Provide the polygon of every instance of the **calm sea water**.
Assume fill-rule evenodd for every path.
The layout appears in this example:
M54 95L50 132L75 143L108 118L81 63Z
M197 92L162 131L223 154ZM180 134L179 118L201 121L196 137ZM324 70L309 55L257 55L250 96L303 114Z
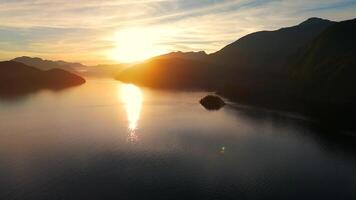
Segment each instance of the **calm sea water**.
M76 199L263 199L356 199L356 140L354 136L326 128L315 127L307 121L276 113L230 105L218 111L210 112L201 107L198 102L207 92L175 92L150 90L109 80L89 80L85 85L56 92L42 91L17 99L0 99L0 199Z

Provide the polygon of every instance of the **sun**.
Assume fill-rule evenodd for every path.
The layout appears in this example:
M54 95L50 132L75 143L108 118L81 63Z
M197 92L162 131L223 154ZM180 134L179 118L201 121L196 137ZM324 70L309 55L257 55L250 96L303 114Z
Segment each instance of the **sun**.
M133 28L129 28L117 31L114 35L113 41L116 47L109 52L109 58L118 62L122 62L127 63L142 61L156 55L162 54L167 52L160 44L160 31L156 29L150 28L138 27Z

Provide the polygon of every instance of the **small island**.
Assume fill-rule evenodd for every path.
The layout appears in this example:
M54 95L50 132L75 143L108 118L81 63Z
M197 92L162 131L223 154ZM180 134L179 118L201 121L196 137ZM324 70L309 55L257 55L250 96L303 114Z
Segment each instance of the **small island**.
M213 95L208 95L206 96L200 100L200 104L205 108L208 110L218 110L224 106L225 104L225 103L219 96Z

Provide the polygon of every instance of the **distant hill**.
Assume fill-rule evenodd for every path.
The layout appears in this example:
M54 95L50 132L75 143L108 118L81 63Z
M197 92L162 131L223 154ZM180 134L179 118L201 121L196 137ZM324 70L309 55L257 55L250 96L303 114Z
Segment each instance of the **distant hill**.
M79 72L79 75L82 75L86 77L93 77L110 78L114 78L124 69L129 65L127 64L99 64L101 65L89 66L86 69Z
M47 70L56 68L59 69L64 69L64 70L76 73L76 72L80 72L81 70L85 70L87 66L83 65L79 63L74 63L62 61L57 61L45 60L41 58L35 57L21 56L23 57L18 57L13 59L12 61L19 62L27 65L30 66L38 68L42 70Z
M188 59L179 56L179 57L168 55L156 57L147 61L128 68L122 71L116 78L121 81L134 83L140 85L159 88L184 89L208 89L214 87L215 83L210 80L215 80L215 76L219 73L219 66L208 63L203 61Z
M153 58L153 59L162 58L177 58L193 60L203 61L207 59L208 58L208 54L205 54L207 53L203 51L195 52L184 52L179 51L175 52L171 52L167 54L161 55Z
M13 59L12 61L18 62L43 70L58 69L62 69L81 76L92 77L108 77L112 78L116 76L125 66L124 64L110 64L91 66L87 66L80 63L76 63L63 61L58 61L46 60L41 58L35 57L21 56L23 57L18 57Z
M0 63L0 96L7 95L19 95L24 94L35 91L41 89L51 89L55 90L73 86L78 85L85 83L85 80L79 76L63 70L61 69L52 69L45 71L26 65L22 63L11 61L4 61Z

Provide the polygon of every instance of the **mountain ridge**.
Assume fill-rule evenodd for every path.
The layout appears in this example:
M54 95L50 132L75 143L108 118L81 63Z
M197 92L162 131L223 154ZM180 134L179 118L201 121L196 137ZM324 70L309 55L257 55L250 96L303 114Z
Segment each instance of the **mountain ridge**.
M277 73L286 70L285 66L287 65L288 60L310 41L324 30L335 22L318 18L311 18L297 25L278 29L279 30L267 31L261 31L249 34L240 38L234 42L227 45L225 47L218 51L209 55L211 62L213 62L235 68L239 68L245 70L252 70L258 68L263 68L258 70L260 71L264 68L268 68L268 72L272 72L273 67L273 73Z
M9 96L19 96L43 89L58 90L65 88L83 84L85 83L85 79L79 76L61 69L51 69L46 71L38 69L34 67L26 65L22 63L13 61L2 61L0 64L0 97Z
M61 60L54 61L41 58L37 57L22 56L12 59L12 61L19 62L42 70L61 69L71 72L80 76L91 77L99 77L112 78L116 76L126 65L122 64L104 64L92 66L88 66L77 62L69 62Z
M307 44L311 38L309 37L316 35L322 31L328 26L334 23L330 21L317 18L312 18L295 26L279 29L275 31L262 31L246 35L216 52L211 54L207 54L204 52L189 52L185 53L181 52L173 52L152 58L138 65L135 65L123 71L118 79L124 79L128 82L128 78L123 74L132 70L135 66L150 65L150 63L156 63L150 67L162 68L161 67L157 60L162 58L167 59L173 59L177 57L188 60L198 60L205 63L205 67L200 72L192 71L191 74L191 78L197 78L208 72L218 75L212 80L207 80L206 86L212 84L209 82L214 82L221 87L224 85L231 85L231 82L238 80L242 80L250 82L257 79L266 79L278 77L279 79L287 73L286 63L290 56L296 54L303 45L297 45L296 47L292 44L280 45L282 46L281 50L272 50L268 48L258 50L257 46L261 45L261 41L264 43L284 43L283 38L279 37L279 35L282 31L283 34L293 32L292 36L288 36L288 40L293 39L294 33L296 31L300 41L304 39L303 44ZM133 82L143 79L143 73L137 73L137 77L133 77L133 73L130 71L130 76ZM303 32L299 30L301 26L308 28L309 33L306 35L312 35L305 39ZM266 33L273 36L270 36L266 39L264 39ZM194 68L193 63L185 63L191 66L190 68ZM178 81L183 79L177 78L177 86L179 88ZM272 37L275 40L280 40L277 42L269 39ZM173 69L171 73L174 74L177 69ZM315 24L316 27L311 27L310 24ZM148 70L146 76L151 76ZM272 60L274 64L269 64ZM292 47L292 51L288 50ZM255 57L260 61L256 61ZM268 66L264 66L267 62ZM258 41L255 40L257 36ZM245 55L250 54L252 55L245 56ZM269 75L265 76L267 72ZM251 40L253 41L251 46ZM267 46L263 44L262 46Z
M215 92L233 101L245 104L258 105L275 109L299 112L324 118L326 110L332 111L334 117L340 117L334 121L342 122L341 114L350 108L349 116L356 116L356 98L348 101L349 96L356 97L356 90L352 87L356 84L353 80L356 75L356 65L354 49L350 55L343 52L354 44L356 32L352 31L350 35L346 29L334 31L337 33L327 38L327 33L345 23L349 24L349 29L353 31L356 26L356 19L339 22L334 22L318 18L311 18L297 25L272 31L262 31L250 34L239 39L216 52L209 55L198 64L191 59L186 58L183 66L174 66L175 58L165 56L165 61L153 59L141 64L140 68L145 67L144 72L138 72L135 66L123 71L117 79L136 84L153 87L188 88L198 88ZM312 69L311 75L320 79L328 79L332 77L317 69L321 67L325 71L335 71L332 66L341 66L349 71L332 82L325 81L313 82L307 81L303 69ZM328 98L335 97L335 102L322 101L326 93ZM318 43L314 42L324 40L336 43L330 46L328 42ZM146 82L139 82L146 77L155 77ZM310 60L311 55L316 62L305 63L306 60ZM325 49L315 48L322 44L325 45ZM337 55L341 55L334 59L331 55ZM165 81L170 81L169 85L165 85ZM308 49L315 49L311 54ZM335 62L327 61L329 57ZM199 80L196 85L193 80ZM348 37L343 37L344 33ZM170 78L165 80L165 76ZM315 88L315 84L320 85ZM325 54L321 52L330 52Z
M43 59L38 57L20 56L22 57L17 57L11 60L17 62L18 62L44 70L50 70L48 69L58 68L73 72L76 72L82 69L86 69L84 68L88 67L80 63L70 62L68 62L60 60L55 61Z

